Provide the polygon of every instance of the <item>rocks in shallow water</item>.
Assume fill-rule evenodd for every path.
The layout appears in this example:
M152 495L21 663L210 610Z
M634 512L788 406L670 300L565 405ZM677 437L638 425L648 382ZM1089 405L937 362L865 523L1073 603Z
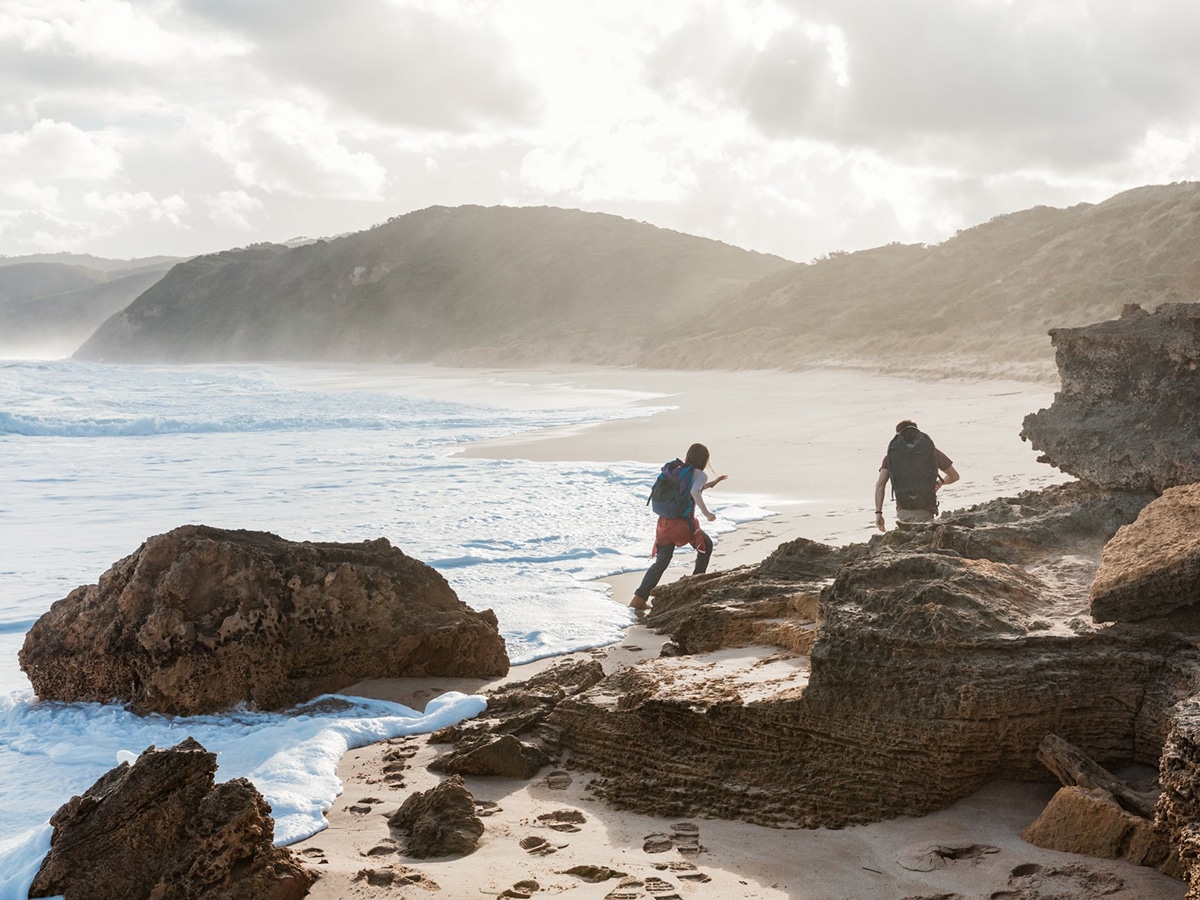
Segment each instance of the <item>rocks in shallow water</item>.
M1098 621L1141 621L1166 616L1181 609L1200 606L1200 483L1169 489L1143 509L1136 521L1121 528L1105 547L1089 596L1093 617Z
M1200 482L1200 405L1195 402L1200 393L1200 304L1162 304L1152 315L1134 305L1120 319L1082 327L1051 330L1062 385L1051 407L1025 417L1021 436L1044 454L1039 459L1089 482L1113 488L1162 491L1169 487Z
M476 813L473 795L466 789L462 776L454 775L431 790L410 795L388 821L389 825L407 834L406 855L416 858L441 857L474 852L485 827Z
M73 798L50 819L54 829L51 848L30 888L30 897L66 896L66 900L126 900L147 897L193 900L297 900L306 894L315 877L295 860L287 849L273 847L273 822L267 804L251 783L242 778L215 785L216 757L190 737L171 750L147 749L132 766L123 764L104 775L83 795Z
M365 678L440 676L495 677L509 670L505 646L492 611L477 613L461 602L440 574L381 539L355 544L291 542L272 534L188 525L149 539L134 553L113 565L95 585L81 587L53 605L29 632L18 657L39 698L65 701L128 702L135 711L186 715L213 712L243 702L274 710L341 689Z

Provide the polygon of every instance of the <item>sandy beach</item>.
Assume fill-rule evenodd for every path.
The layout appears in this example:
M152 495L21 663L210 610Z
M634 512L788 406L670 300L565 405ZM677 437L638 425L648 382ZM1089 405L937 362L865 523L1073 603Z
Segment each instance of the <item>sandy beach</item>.
M424 767L441 750L421 736L378 744L347 753L338 771L345 790L327 814L330 828L291 848L323 875L309 895L320 900L348 897L568 896L583 898L889 898L1184 897L1186 886L1147 868L1038 849L1019 838L1054 792L1054 784L997 783L937 814L836 830L771 829L731 821L662 819L610 809L586 793L587 773L544 770L530 783L498 778L467 778L474 799L490 803L481 845L470 856L431 860L407 859L385 820L411 792L429 789L441 778ZM873 531L872 490L878 465L897 419L913 417L940 442L964 478L942 505L957 507L1066 479L1040 463L1019 438L1021 417L1051 402L1055 384L959 380L923 384L834 369L803 373L741 372L657 372L622 370L553 372L480 372L440 378L429 390L443 396L486 400L489 383L527 384L532 402L563 389L607 392L619 401L669 410L583 429L542 432L472 445L462 452L480 456L569 461L643 461L651 474L695 440L711 447L714 473L729 475L709 502L718 515L724 494L748 496L775 514L721 536L710 572L758 562L780 543L799 536L836 543L867 539ZM556 661L541 659L490 683L457 679L364 681L346 692L394 700L418 709L444 690L475 691L527 678ZM611 671L657 655L664 638L631 621L624 641L588 652ZM625 604L641 572L612 576L612 602ZM582 823L560 831L548 826L562 810L582 813ZM681 552L663 583L690 573L691 558ZM589 881L604 867L618 874ZM952 859L933 850L952 847Z

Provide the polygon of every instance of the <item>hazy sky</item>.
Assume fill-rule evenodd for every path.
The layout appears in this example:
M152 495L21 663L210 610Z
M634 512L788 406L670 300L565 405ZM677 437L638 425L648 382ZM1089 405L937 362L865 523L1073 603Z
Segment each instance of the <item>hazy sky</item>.
M824 253L901 241L937 242L1002 212L1098 201L1128 187L1200 177L1200 3L1190 0L319 0L0 0L0 255L66 250L121 257L202 253L256 242L351 232L429 205L551 205L607 212L803 261Z

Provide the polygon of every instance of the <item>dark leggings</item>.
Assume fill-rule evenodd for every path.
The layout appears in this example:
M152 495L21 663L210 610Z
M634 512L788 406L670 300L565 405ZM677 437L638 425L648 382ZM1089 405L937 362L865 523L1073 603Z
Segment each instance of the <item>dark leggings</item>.
M659 546L655 561L651 564L635 594L644 599L648 599L668 567L673 557L675 546L671 544ZM705 549L697 552L695 566L692 574L702 574L706 571L714 546L712 539L705 532L699 532L704 540Z

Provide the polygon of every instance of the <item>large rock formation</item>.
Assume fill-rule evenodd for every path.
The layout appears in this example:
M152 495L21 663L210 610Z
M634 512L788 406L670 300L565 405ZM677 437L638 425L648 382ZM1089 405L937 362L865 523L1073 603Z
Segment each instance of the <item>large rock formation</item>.
M1087 616L1087 591L1100 547L1121 520L1130 520L1147 498L1072 485L947 516L936 525L896 532L839 552L844 564L832 581L811 577L829 566L829 550L806 542L783 548L764 566L688 579L657 591L649 624L670 623L677 649L693 655L654 660L620 671L588 691L560 702L549 719L577 764L602 773L596 790L612 803L648 813L736 817L765 824L841 825L939 809L997 779L1045 780L1037 749L1047 732L1061 733L1104 764L1156 763L1170 724L1171 706L1200 687L1200 656L1189 641L1133 626L1099 627ZM747 651L745 676L729 672L728 649L719 662L702 654L710 648L774 643L772 656ZM1035 548L1045 528L1056 534L1050 550Z
M216 757L191 738L168 750L147 749L131 767L128 763L109 771L81 796L74 797L50 819L54 829L51 846L30 888L29 897L65 896L66 900L129 900L133 898L171 898L189 900L298 900L305 895L315 879L286 849L273 847L273 823L268 805L250 782L242 778L215 785Z
M1169 489L1145 508L1134 522L1122 527L1104 549L1099 569L1090 589L1091 614L1099 621L1144 621L1170 616L1173 628L1182 625L1180 611L1186 610L1190 615L1187 624L1194 631L1200 631L1197 607L1200 603L1200 483Z
M291 542L268 533L187 526L148 539L137 551L115 564L96 584L81 587L53 605L30 630L18 658L40 698L68 701L126 702L136 711L186 715L213 712L241 702L275 710L374 677L435 676L493 677L507 673L508 660L493 612L468 609L436 571L380 539L359 544Z
M1134 305L1127 308L1119 319L1079 328L1066 328L1050 331L1063 384L1051 407L1025 417L1021 436L1043 453L1040 459L1086 481L1113 488L1161 491L1171 487L1200 481L1200 403L1200 303L1162 305L1152 314Z

